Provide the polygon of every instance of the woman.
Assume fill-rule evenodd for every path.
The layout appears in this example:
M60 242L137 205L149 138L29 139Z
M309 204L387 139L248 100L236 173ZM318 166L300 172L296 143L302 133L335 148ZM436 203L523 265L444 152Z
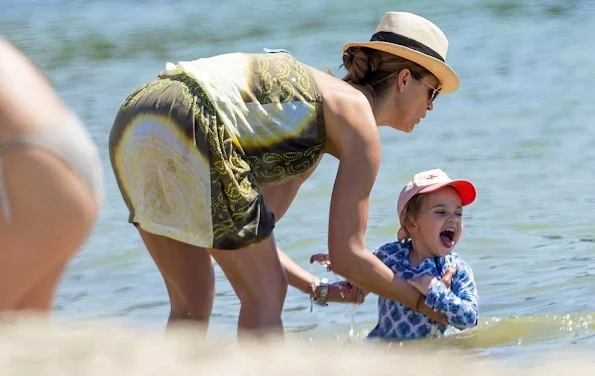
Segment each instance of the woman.
M364 239L367 221L369 196L380 163L380 142L377 127L383 124L408 133L431 110L438 93L455 91L459 85L458 76L444 63L448 42L441 30L425 19L410 13L389 12L383 18L370 42L345 44L343 62L349 74L342 80L305 65L287 53L229 54L175 64L168 63L158 79L139 88L126 99L117 115L110 137L111 162L123 197L130 211L130 222L134 224L164 278L171 304L170 323L178 319L188 319L207 325L215 295L211 255L227 276L241 302L239 329L281 331L281 314L288 283L314 298L320 305L330 301L358 301L361 297L357 288L345 283L327 284L299 267L276 246L272 228L290 206L300 186L312 174L324 152L340 160L331 202L328 243L333 269L362 289L415 308L419 293L397 277L365 248ZM425 312L438 320L437 313Z
M50 83L31 61L11 44L0 39L0 311L35 311L46 314L51 309L55 290L70 259L88 237L97 217L102 198L102 169L97 149L83 125L53 90Z

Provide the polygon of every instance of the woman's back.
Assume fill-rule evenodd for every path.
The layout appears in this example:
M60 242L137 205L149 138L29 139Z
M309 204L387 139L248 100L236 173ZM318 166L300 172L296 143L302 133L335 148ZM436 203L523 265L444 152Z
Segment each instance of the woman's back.
M321 95L306 66L287 53L270 53L254 54L232 53L175 64L168 63L161 77L173 77L184 74L197 82L217 112L237 147L242 150L260 184L280 183L306 170L314 164L322 152L325 141L325 130Z

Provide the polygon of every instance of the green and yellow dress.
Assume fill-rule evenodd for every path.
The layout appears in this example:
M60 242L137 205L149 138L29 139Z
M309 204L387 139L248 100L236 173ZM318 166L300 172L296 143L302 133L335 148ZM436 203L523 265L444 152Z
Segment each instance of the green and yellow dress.
M323 152L325 137L322 98L311 76L303 64L287 53L271 53L255 54L233 53L172 64L168 63L158 79L139 88L124 101L116 117L109 139L110 158L119 188L130 212L129 221L149 232L201 247L231 250L248 246L269 236L275 225L274 214L267 208L260 192L260 186L278 184L294 178L314 165Z

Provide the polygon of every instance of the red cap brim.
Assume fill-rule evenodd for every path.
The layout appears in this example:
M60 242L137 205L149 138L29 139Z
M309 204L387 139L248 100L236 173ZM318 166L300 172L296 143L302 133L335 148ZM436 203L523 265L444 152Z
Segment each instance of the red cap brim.
M467 180L460 179L456 180L453 180L447 183L435 184L422 189L417 193L427 193L435 191L446 186L450 186L454 188L458 193L461 199L462 206L468 205L475 201L477 195L476 190L473 184Z

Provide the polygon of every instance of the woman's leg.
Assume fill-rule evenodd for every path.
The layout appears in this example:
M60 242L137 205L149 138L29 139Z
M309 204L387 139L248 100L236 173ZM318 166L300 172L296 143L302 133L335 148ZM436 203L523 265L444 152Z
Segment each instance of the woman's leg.
M211 258L206 249L194 246L171 239L164 236L152 234L143 230L138 226L137 227L142 239L163 277L170 300L171 309L167 327L179 324L195 324L206 333L215 295L215 284L214 271Z
M249 334L272 334L281 335L283 328L281 315L287 291L287 279L278 257L274 236L270 237L258 244L239 250L222 250L210 249L209 251L226 275L241 302L238 331L240 335Z

